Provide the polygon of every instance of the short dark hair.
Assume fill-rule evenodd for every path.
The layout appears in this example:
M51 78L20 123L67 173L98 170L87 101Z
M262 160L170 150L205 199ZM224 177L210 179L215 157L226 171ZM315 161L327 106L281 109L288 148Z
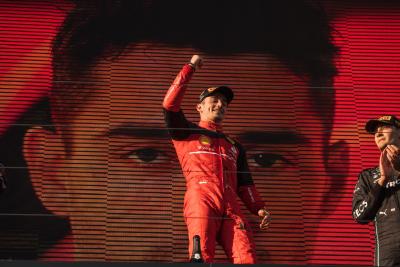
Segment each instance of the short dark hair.
M316 110L318 114L325 114L322 122L329 137L333 121L334 97L333 78L336 74L334 59L338 50L332 41L331 34L332 30L327 15L320 6L301 1L276 1L254 0L249 1L209 0L190 1L184 0L117 0L89 1L80 0L75 2L75 8L68 14L53 43L53 82L52 101L53 117L57 123L57 116L62 115L63 123L67 123L69 108L68 100L74 105L74 97L65 97L70 94L76 94L73 89L83 73L87 72L92 64L104 56L118 55L130 44L140 41L151 41L179 46L189 45L204 52L214 54L232 54L242 52L264 52L274 54L296 74L309 79Z
M118 53L131 43L145 40L171 44L178 46L189 44L205 52L223 54L229 54L237 52L256 51L269 52L276 55L290 66L295 73L312 77L329 77L336 73L333 57L337 51L331 40L331 29L326 15L322 9L300 1L267 1L259 0L245 1L209 0L195 1L173 0L166 1L161 0L140 1L136 0L114 1L81 1L76 1L76 7L69 13L54 42L54 68L57 70L61 68L68 72L76 71L78 73L97 58L102 55L106 48L114 46L113 50Z

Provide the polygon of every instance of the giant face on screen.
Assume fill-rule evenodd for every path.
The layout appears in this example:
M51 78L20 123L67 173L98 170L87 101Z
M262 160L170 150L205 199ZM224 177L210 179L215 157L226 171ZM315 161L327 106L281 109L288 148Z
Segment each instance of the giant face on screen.
M345 155L344 143L330 143L329 138L333 119L334 93L331 87L335 69L332 61L336 50L330 39L330 29L322 11L299 2L287 6L283 3L269 3L265 1L235 3L227 1L203 1L195 5L180 1L121 1L117 3L94 6L80 2L67 18L54 44L54 77L51 103L54 131L35 126L26 134L24 151L36 193L46 207L55 214L69 217L72 232L42 257L56 259L65 256L79 260L186 261L187 240L182 212L182 205L185 186L183 177L164 125L161 103L167 89L177 73L193 54L201 54L205 60L203 68L195 74L184 100L183 109L188 119L195 122L199 120L195 109L199 93L210 86L228 85L235 91L235 99L229 106L225 115L224 130L228 135L240 141L247 151L248 163L258 189L274 216L269 232L255 234L258 257L264 262L281 263L306 262L307 243L311 239L304 229L317 227L332 192L331 163L338 164L338 154ZM258 218L254 218L254 226L257 227Z

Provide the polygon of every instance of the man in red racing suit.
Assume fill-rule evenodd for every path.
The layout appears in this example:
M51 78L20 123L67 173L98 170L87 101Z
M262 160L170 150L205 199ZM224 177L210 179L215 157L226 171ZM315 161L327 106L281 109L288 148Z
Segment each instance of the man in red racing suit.
M200 103L197 107L201 120L198 125L187 121L180 107L187 85L196 69L202 65L202 58L194 54L190 63L184 66L167 92L163 104L165 119L185 177L187 190L184 201L184 217L188 228L189 244L189 255L191 255L193 247L192 240L194 235L199 235L201 243L201 252L205 262L212 262L214 257L216 240L221 244L230 260L234 263L256 263L255 249L250 227L241 212L237 197L239 196L251 212L263 218L259 227L264 231L268 226L270 217L254 185L248 166L245 152L241 145L224 134L221 130L221 122L227 106L233 98L233 93L230 88L224 86L206 89L200 96Z

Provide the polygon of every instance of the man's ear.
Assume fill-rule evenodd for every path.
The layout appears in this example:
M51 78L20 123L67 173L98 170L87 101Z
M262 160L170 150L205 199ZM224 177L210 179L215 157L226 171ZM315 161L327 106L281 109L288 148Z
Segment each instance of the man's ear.
M196 109L200 114L201 110L201 104L199 104L201 103L197 104Z
M67 197L66 181L61 178L66 177L61 168L65 158L65 147L60 136L50 131L46 130L41 127L33 127L25 133L23 148L24 157L27 163L31 182L36 194L46 208L57 215L66 216L67 207L65 205Z

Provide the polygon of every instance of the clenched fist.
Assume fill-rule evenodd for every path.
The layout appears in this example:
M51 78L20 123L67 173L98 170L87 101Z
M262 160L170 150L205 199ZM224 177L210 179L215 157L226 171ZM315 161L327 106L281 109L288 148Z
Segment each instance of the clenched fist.
M268 229L271 220L271 216L269 212L264 209L260 209L258 212L258 215L263 218L262 219L260 224L260 228L261 230L265 230Z
M196 69L199 68L201 68L203 64L203 60L201 56L197 55L193 55L190 61L190 65Z

